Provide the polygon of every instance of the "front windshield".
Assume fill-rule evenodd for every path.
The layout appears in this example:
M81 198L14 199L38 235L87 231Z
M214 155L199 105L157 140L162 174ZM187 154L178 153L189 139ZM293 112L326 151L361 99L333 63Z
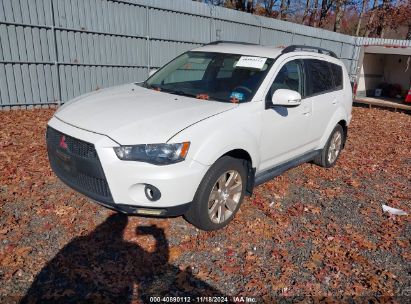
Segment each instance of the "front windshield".
M266 75L274 60L269 58L246 56L235 54L230 54L203 52L187 52L170 62L146 81L143 85L144 87L179 95L189 96L201 99L238 103L250 101L256 92L262 81Z

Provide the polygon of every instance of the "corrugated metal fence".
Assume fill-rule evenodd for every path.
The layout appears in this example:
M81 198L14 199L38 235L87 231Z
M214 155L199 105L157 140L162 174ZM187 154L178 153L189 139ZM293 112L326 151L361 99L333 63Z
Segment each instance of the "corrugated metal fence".
M74 97L93 90L118 84L143 80L147 77L149 70L160 66L182 52L215 40L228 40L249 42L270 45L304 44L324 47L333 51L343 60L352 75L354 75L360 44L392 44L411 45L410 41L381 40L358 38L309 27L211 6L187 0L56 0L0 0L0 107L7 108L15 106L48 105L66 101Z

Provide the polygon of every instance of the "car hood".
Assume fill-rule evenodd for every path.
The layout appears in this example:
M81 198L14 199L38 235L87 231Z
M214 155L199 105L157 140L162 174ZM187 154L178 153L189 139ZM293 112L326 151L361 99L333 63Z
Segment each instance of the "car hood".
M161 143L165 142L178 132L202 120L234 108L235 104L201 100L189 97L175 95L147 89L134 84L130 84L94 92L76 99L60 108L54 116L64 122L89 131L106 135L122 145L129 145L147 143Z

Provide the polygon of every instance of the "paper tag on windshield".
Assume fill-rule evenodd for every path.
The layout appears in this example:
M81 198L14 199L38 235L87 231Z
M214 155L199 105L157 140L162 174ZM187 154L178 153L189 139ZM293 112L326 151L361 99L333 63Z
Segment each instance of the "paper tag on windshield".
M252 68L262 70L267 59L268 58L259 57L241 56L237 63L236 63L235 67L239 67Z

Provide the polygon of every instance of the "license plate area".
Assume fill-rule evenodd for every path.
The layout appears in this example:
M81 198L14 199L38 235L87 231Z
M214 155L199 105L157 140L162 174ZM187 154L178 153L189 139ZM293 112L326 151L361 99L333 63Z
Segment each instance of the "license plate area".
M72 176L76 176L77 174L77 170L71 156L64 152L59 149L58 148L55 152L56 157L55 159L58 166L68 174Z

